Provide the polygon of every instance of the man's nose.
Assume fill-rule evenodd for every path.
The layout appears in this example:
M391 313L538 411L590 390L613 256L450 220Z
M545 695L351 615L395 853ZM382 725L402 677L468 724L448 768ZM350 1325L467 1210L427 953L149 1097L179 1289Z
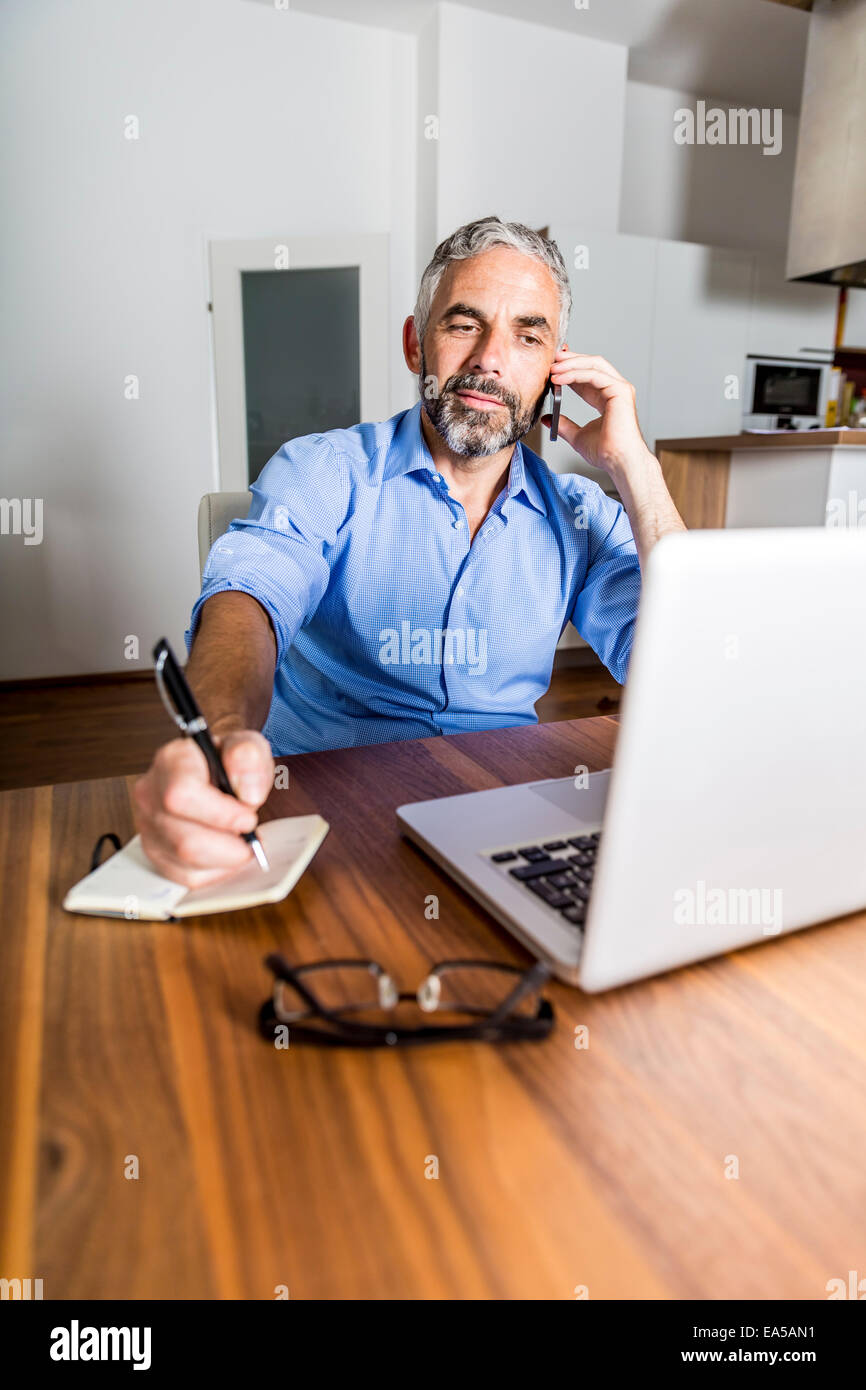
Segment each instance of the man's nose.
M495 333L489 332L475 342L473 355L470 364L470 370L480 375L500 378L504 359L504 354L501 343Z

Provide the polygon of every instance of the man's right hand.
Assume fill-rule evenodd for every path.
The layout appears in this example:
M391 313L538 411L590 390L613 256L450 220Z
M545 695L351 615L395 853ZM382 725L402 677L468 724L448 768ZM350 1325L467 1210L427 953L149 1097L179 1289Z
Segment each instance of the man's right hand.
M191 738L177 738L159 749L147 773L136 783L133 791L134 819L146 854L160 874L192 889L218 882L254 859L251 848L239 835L256 827L258 810L273 788L274 762L269 744L260 732L252 730L233 730L220 737L215 735L229 779L240 800L225 794L212 785L205 756Z

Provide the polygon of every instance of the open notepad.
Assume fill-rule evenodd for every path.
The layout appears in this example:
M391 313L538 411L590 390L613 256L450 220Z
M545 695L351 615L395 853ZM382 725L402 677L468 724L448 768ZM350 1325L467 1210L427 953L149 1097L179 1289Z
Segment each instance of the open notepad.
M147 858L138 835L68 891L62 905L67 911L105 916L118 916L133 920L160 920L233 910L283 900L291 890L319 848L330 827L319 814L273 820L258 825L257 832L271 868L264 872L255 860L213 886L191 890L160 875Z

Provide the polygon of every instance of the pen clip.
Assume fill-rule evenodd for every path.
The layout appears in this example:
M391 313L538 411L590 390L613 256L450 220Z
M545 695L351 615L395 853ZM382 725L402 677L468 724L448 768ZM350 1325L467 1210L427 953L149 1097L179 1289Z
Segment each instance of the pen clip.
M156 660L155 671L156 684L163 704L169 715L183 733L194 732L191 725L186 722L174 707L168 694L163 675L163 668L169 654L167 648L163 647Z

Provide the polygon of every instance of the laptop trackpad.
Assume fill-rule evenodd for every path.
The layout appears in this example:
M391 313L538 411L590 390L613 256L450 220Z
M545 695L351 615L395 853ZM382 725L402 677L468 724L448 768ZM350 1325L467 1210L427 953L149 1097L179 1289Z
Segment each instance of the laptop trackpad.
M608 786L609 773L591 774L587 786L579 784L576 788L574 777L526 785L528 790L571 815L582 823L601 823Z

